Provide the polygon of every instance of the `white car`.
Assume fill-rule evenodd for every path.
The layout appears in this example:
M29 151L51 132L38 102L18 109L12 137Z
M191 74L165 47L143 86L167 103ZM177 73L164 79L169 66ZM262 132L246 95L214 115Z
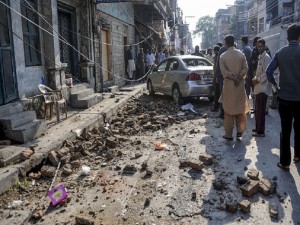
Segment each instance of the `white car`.
M156 91L173 97L173 100L179 104L183 104L184 98L191 97L208 97L211 102L214 98L213 87L213 67L212 63L208 60L206 58L192 55L182 55L178 56L172 56L164 60L153 69L152 73L149 74L147 80L147 88L150 95L154 95Z

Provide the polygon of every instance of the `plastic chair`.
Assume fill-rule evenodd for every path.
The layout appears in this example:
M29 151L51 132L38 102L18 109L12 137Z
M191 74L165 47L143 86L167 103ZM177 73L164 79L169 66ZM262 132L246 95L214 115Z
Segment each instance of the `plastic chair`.
M67 105L66 100L63 96L62 90L53 90L45 85L39 84L38 87L39 90L43 96L44 100L45 106L44 118L46 119L46 115L48 107L50 110L50 119L52 118L53 108L55 105L57 121L60 121L60 106L62 105L64 108L64 112L66 115L66 119L67 117Z

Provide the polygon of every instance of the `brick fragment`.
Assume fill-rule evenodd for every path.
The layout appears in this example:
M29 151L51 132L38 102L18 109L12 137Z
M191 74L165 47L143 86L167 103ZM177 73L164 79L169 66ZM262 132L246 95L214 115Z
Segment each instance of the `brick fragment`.
M48 155L48 158L52 164L52 165L57 166L59 163L59 159L56 152L55 151L51 151Z
M249 201L245 199L243 200L239 203L239 206L241 211L246 213L250 212L251 205L250 201Z
M249 182L240 187L241 190L243 195L249 197L250 197L255 194L259 191L259 183L258 181L250 180Z
M275 194L276 193L276 189L277 187L276 183L275 183L270 180L266 178L262 178L259 183L259 190L263 195L267 196L271 194Z
M199 162L195 160L189 160L188 162L188 166L196 170L200 171L204 168L204 164L201 162Z
M199 157L200 161L204 163L206 165L212 165L213 163L213 157L210 155L204 154L206 155L200 155Z
M259 171L253 168L252 168L247 171L247 175L250 179L255 180L259 180Z
M29 159L27 158L31 158L29 157L34 154L34 150L33 152L32 150L28 148L29 149L26 149L22 151L20 156L21 160L24 160L22 161Z

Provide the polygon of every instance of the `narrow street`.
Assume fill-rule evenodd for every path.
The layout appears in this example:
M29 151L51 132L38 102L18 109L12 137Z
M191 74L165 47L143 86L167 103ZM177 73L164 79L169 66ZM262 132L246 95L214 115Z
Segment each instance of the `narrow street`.
M251 133L254 120L253 115L248 117L248 128L242 139L229 142L223 140L223 121L210 111L211 104L207 99L193 100L192 103L197 113L190 111L183 111L171 101L169 97L159 95L151 97L144 93L140 97L131 99L114 118L107 118L107 125L85 132L73 142L66 142L63 148L54 154L28 174L27 178L1 197L1 225L18 224L99 224L107 225L118 224L250 224L300 224L299 191L299 165L292 164L290 173L277 169L280 124L277 110L271 109L266 121L267 134L265 138L252 138ZM58 158L62 162L53 186L63 184L68 192L68 198L56 206L49 206L50 200L46 195L54 176ZM249 177L262 183L263 178L267 178L272 185L266 189L256 188L241 192L242 183L248 182ZM243 210L239 203L245 199L250 202L250 212L245 212L248 206L246 201ZM83 174L82 166L87 166L91 169Z

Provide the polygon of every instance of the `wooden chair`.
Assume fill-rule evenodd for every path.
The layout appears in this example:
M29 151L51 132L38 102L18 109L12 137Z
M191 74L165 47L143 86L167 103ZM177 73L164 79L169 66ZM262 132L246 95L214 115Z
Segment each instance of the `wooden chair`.
M43 96L44 97L45 109L44 115L46 120L46 116L47 110L48 108L50 111L50 118L52 118L53 108L54 107L55 107L56 113L57 121L60 121L60 106L62 105L64 108L64 110L63 110L66 115L66 119L67 117L67 105L66 100L64 97L61 89L59 90L53 90L45 85L39 84L38 87L39 90Z

